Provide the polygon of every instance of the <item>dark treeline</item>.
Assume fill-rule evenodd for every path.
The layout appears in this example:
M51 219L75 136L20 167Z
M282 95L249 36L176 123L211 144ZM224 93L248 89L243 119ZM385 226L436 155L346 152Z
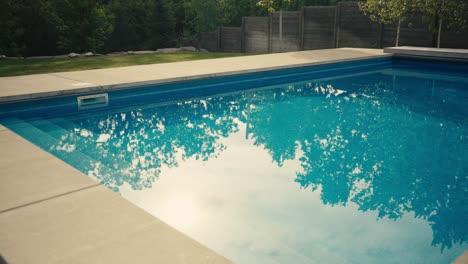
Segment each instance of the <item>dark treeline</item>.
M281 9L286 10L297 10L306 5L331 5L336 4L337 0L184 0L2 0L2 5L0 9L0 54L11 56L56 55L72 52L93 52L104 53L118 51L154 49L179 45L195 45L198 33L214 30L218 26L240 26L242 16L257 16L266 15L269 11Z

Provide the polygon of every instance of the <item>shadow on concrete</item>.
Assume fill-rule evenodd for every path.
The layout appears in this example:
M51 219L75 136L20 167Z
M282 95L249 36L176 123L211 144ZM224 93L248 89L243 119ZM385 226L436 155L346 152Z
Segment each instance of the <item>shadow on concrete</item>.
M8 262L4 259L2 255L0 255L0 264L8 264Z

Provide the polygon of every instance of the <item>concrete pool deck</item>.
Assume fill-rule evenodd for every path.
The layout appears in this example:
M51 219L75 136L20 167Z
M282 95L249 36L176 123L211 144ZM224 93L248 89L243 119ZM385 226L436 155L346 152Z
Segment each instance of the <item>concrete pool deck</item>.
M9 151L0 151L1 184L0 189L0 260L11 264L20 263L198 263L231 263L227 260L142 210L52 155L42 150L0 125L0 149Z
M402 46L398 47L389 47L384 49L384 53L393 54L399 56L406 56L421 57L441 59L451 59L464 60L468 60L468 49L457 49L441 48L421 47Z
M381 49L369 49L341 48L337 49L306 51L260 55L227 58L193 61L124 67L82 71L44 74L0 78L0 102L16 101L55 96L79 94L148 85L221 76L228 75L306 66L360 59L382 57L392 55L383 53Z
M0 264L3 258L7 263L107 263L211 263L216 264L231 263L226 259L154 217L55 157L37 147L0 125L0 149L9 151L0 151ZM4 102L122 88L137 85L144 85L233 74L312 65L342 61L389 56L380 50L366 49L333 49L250 56L242 57L127 67L85 71L0 78L0 101Z

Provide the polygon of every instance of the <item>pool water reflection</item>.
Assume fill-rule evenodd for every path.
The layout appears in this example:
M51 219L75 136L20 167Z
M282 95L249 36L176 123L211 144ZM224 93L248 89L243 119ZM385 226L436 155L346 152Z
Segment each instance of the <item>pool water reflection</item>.
M452 81L430 73L409 76L393 69L363 75L331 78L278 85L270 88L182 101L121 111L93 113L55 118L23 121L56 139L46 142L30 140L65 160L152 214L237 263L448 263L467 250L468 212L466 197L468 185L468 75ZM22 134L21 126L11 125L10 129Z

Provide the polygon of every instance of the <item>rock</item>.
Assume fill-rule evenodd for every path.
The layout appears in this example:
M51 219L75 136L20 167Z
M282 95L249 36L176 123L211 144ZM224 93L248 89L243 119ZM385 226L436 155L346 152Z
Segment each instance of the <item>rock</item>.
M55 57L53 56L31 56L33 57L28 57L25 59L32 60L38 60L47 59L51 59Z
M181 51L181 49L179 48L161 48L163 49L158 49L157 48L156 53L175 53L179 51Z
M151 54L156 52L157 51L147 50L142 50L140 51L134 51L133 54Z
M198 49L192 46L183 46L185 47L180 47L180 50L187 51L195 52L199 50Z
M80 54L74 53L69 53L68 56L70 58L76 58L80 57Z
M134 51L128 51L127 54L132 55L130 54L134 54Z
M57 55L52 58L56 59L65 59L69 57L69 55Z
M23 57L7 57L4 59L15 60L22 60L25 58Z
M6 55L0 55L0 59L6 59Z
M128 53L126 52L111 52L113 53L108 53L107 56L117 56L124 55L128 55Z
M210 52L208 50L201 48L198 50L201 52Z
M91 52L87 52L83 54L82 55L82 56L87 57L103 56L102 55L102 54L95 53Z

